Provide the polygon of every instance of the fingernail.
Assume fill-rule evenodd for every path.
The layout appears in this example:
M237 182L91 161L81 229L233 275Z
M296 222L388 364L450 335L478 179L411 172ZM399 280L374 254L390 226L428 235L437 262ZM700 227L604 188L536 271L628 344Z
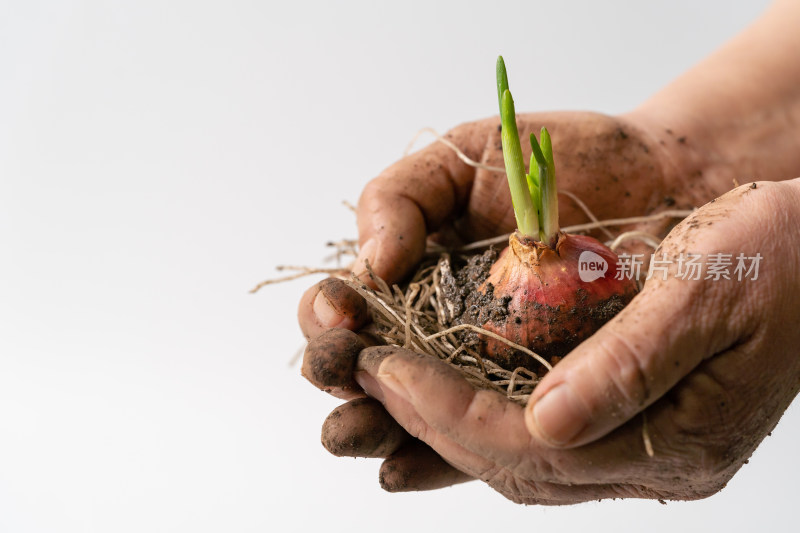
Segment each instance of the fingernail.
M341 322L343 318L341 315L324 294L322 290L320 290L314 300L313 305L313 310L321 326L329 328L335 326Z
M377 249L377 240L374 238L369 238L360 249L357 258L353 267L359 277L366 272L365 261L368 261L370 266L374 268L375 264L375 256Z
M384 402L384 393L380 385L369 373L363 371L359 371L354 374L354 378L356 381L367 394L381 402Z
M572 389L568 384L563 383L550 390L536 402L533 408L533 421L540 435L551 444L560 445L566 444L578 435L586 427L586 410Z

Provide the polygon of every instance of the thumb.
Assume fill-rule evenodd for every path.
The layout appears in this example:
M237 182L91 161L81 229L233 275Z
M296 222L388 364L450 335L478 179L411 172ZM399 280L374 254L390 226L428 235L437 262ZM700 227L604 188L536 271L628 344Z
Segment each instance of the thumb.
M671 280L649 285L618 315L574 350L549 373L535 389L525 410L525 422L532 435L548 446L569 448L589 443L607 434L633 417L659 398L698 365L706 356L715 353L709 333L711 313L698 316L704 296L702 281Z

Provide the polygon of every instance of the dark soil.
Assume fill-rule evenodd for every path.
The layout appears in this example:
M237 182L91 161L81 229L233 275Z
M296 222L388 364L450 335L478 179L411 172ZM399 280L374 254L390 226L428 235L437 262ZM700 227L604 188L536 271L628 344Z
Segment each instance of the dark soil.
M454 325L466 323L480 326L489 320L500 321L505 320L508 314L507 308L510 297L495 299L493 294L494 288L490 283L483 293L478 290L488 277L491 267L497 259L497 252L493 247L482 254L470 257L466 262L461 264L455 263L450 265L453 271L443 271L441 283L445 298L450 307L447 311L447 319Z
M510 297L495 299L493 294L494 288L490 283L483 292L478 290L489 276L490 269L497 259L499 253L492 246L482 254L472 256L467 259L453 259L450 264L450 269L443 269L440 284L443 291L444 298L448 305L445 315L450 326L465 324L481 326L490 320L501 321L507 319ZM471 331L457 332L460 341L472 347L479 347L480 341L477 334Z

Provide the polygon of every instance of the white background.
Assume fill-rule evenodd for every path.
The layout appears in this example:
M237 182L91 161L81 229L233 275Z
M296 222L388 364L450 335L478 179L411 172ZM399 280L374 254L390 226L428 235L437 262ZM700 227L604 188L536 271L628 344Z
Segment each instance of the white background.
M338 402L312 389L287 362L303 342L294 318L297 300L311 279L273 287L253 296L246 292L281 263L319 265L326 240L355 236L354 217L339 201L356 201L364 182L400 156L414 133L424 125L443 130L460 122L495 114L494 60L504 53L519 110L589 109L613 113L630 109L746 26L765 7L765 1L556 1L482 2L64 2L0 2L0 532L322 531L693 531L713 527L718 531L792 530L800 414L796 404L723 493L702 502L660 504L648 501L603 502L562 509L515 506L476 482L433 493L386 495L377 484L378 461L333 458L319 444L320 422Z

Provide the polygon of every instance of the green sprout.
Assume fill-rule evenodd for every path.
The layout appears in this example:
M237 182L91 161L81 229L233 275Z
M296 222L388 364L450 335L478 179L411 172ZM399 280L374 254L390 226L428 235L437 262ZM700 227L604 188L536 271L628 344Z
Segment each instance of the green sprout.
M551 139L546 127L541 129L539 141L532 132L530 138L532 153L529 163L529 172L526 174L516 121L514 103L508 87L507 72L501 55L497 61L497 83L501 120L501 136L504 160L518 230L525 236L552 246L559 232L557 193L554 162Z

